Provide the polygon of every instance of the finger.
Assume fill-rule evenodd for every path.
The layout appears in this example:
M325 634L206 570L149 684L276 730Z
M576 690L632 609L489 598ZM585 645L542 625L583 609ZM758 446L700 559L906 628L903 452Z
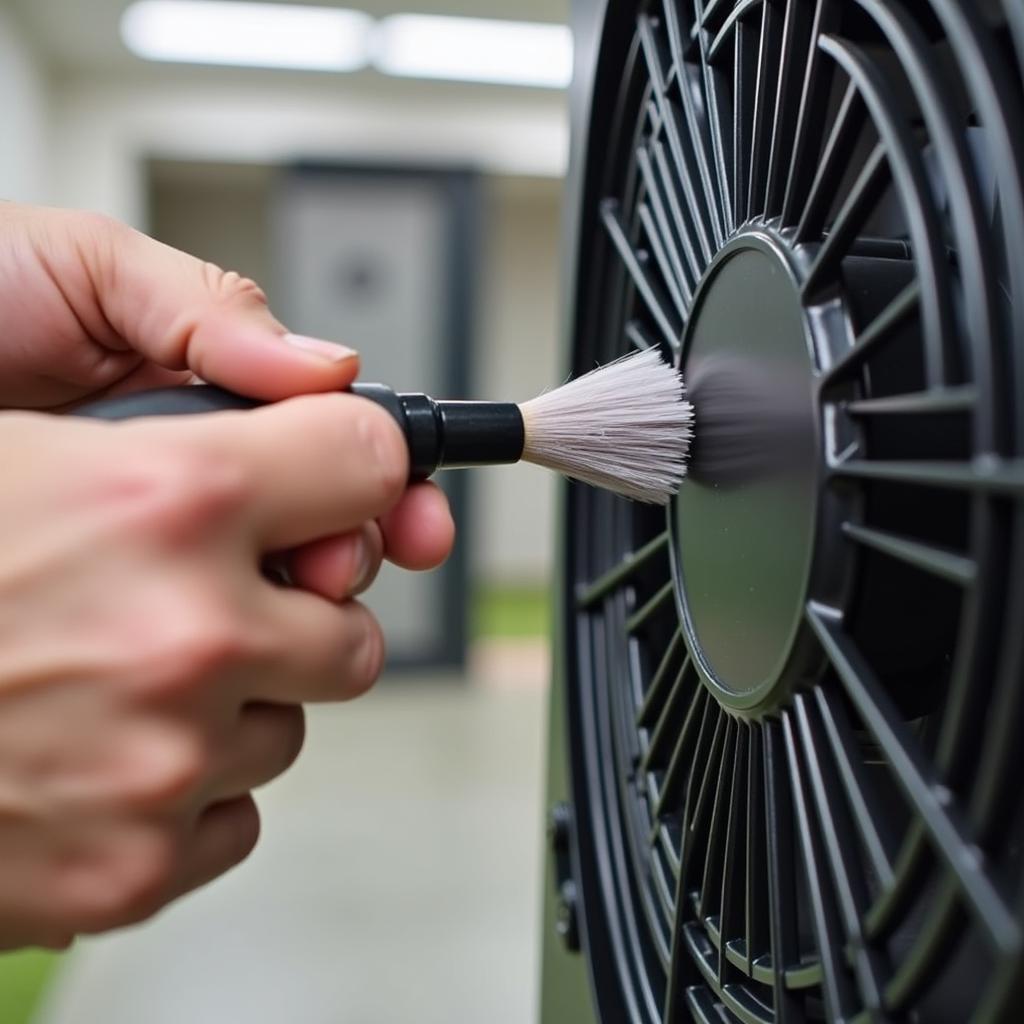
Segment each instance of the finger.
M67 219L77 250L87 265L96 300L106 321L123 341L163 367L174 370L189 370L208 381L262 399L274 400L301 393L346 389L358 374L359 362L356 352L329 342L292 335L270 312L264 293L254 282L178 251L114 221L82 215Z
M454 542L455 528L446 496L436 485L426 483L410 487L397 504L380 520L385 542L385 554L389 560L406 569L421 570L435 568L444 562L450 554Z
M275 779L292 765L301 750L305 734L305 719L301 705L250 704L242 707L235 731L221 747L220 762L215 769L216 781L211 792L212 798L218 801L243 795Z
M260 830L259 812L251 795L247 795L212 804L203 811L195 826L174 894L180 896L215 879L245 859L256 845Z
M246 498L241 516L253 541L262 552L284 550L352 530L390 510L404 492L408 475L408 451L403 435L391 417L372 402L350 395L324 395L302 397L242 413L220 413L177 420L172 424L153 421L152 429L173 430L175 443L193 443L196 452L239 475Z
M263 583L267 605L263 615L263 633L269 649L279 652L278 659L268 658L266 671L243 678L239 700L286 704L345 701L365 693L378 678L384 662L384 641L379 624L367 608L357 601L349 600L337 605L300 590L286 590Z
M337 601L360 594L368 588L376 577L383 557L384 543L380 527L374 522L369 522L360 529L346 534L312 542L290 553L288 560L289 576L292 584L332 601Z

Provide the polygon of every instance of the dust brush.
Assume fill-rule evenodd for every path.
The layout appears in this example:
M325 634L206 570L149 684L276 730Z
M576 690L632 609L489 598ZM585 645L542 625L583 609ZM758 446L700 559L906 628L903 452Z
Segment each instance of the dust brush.
M399 393L381 384L355 384L350 391L385 408L401 428L409 445L411 479L426 479L439 469L530 462L643 503L666 504L678 490L686 474L694 414L678 372L653 349L626 356L521 404L468 401L440 401L419 393ZM205 413L258 406L262 403L206 384L142 392L103 400L78 408L75 414L111 420L148 416Z

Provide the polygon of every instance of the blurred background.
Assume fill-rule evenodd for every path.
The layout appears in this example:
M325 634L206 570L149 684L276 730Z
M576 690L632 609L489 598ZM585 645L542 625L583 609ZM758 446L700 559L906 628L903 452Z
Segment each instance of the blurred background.
M567 0L364 0L351 4L223 4L211 0L0 0L0 197L104 211L192 253L258 279L290 329L340 340L363 351L366 376L442 396L521 400L559 382L559 244L563 179L568 155L567 83L571 69ZM547 640L555 480L528 466L447 475L461 530L458 553L440 574L383 576L372 601L391 638L390 668L375 691L356 705L311 711L306 753L288 775L260 795L265 835L249 862L143 927L78 943L61 958L32 951L0 957L0 1024L145 1024L225 1022L479 1022L519 1024L535 1019L540 938L543 747L548 666Z

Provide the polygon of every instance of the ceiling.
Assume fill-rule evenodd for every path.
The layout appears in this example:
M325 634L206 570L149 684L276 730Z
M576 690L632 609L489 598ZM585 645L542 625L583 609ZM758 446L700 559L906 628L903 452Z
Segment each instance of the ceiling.
M438 161L478 167L490 174L549 177L563 174L568 150L568 95L567 91L391 77L369 69L351 74L188 65L144 61L130 54L120 39L119 21L130 0L0 0L0 8L10 9L45 65L50 84L53 130L62 156L57 161L62 203L106 210L136 223L142 215L127 178L139 153L177 160L272 163L296 157L433 163ZM377 17L403 12L470 15L516 20L568 21L569 0L340 0L332 4L319 0L319 6L355 7Z
M107 74L147 73L145 63L129 54L120 40L119 20L130 0L0 0L5 5L15 10L36 44L54 68L58 70ZM568 22L569 0L353 0L331 4L316 0L276 0L281 2L357 8L377 17L403 12L461 15L550 22ZM265 74L281 76L290 73L275 71Z

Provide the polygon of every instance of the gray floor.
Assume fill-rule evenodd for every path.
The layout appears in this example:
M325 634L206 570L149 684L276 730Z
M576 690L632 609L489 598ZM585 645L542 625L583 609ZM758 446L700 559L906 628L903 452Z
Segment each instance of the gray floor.
M538 959L545 696L534 659L527 658L515 686L500 678L508 663L467 684L426 678L385 681L369 696L354 704L311 711L306 751L290 773L261 794L265 830L259 848L245 864L211 887L181 902L147 925L77 945L39 1018L39 1024L520 1024L535 1021Z

